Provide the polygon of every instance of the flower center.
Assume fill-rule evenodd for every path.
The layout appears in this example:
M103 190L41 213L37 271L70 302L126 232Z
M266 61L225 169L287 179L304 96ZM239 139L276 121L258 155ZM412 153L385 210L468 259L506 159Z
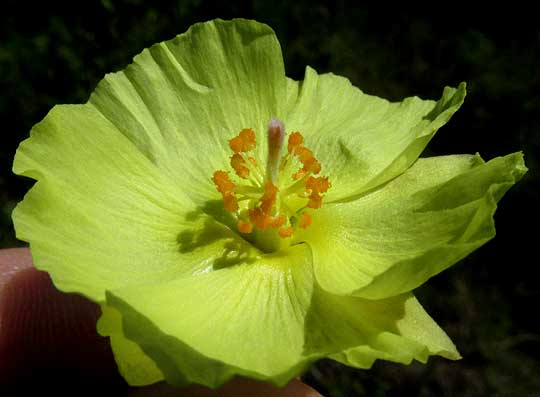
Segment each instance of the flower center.
M310 150L302 145L304 140L299 131L289 134L286 154L281 155L285 135L284 124L276 119L271 119L268 129L268 156L265 170L256 159L248 154L256 148L255 132L250 128L242 129L240 133L229 141L229 146L234 153L230 159L230 164L236 176L231 179L230 172L219 170L214 172L212 180L222 196L225 208L235 216L237 230L248 240L253 242L257 247L266 252L274 252L289 245L297 228L307 229L311 224L313 211L321 207L324 195L331 186L327 177L317 176L321 170L321 166Z

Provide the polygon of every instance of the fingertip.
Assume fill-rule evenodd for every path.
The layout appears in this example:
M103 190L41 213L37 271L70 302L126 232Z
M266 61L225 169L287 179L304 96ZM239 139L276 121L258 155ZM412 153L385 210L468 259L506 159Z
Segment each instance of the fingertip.
M255 396L262 397L320 397L320 394L312 388L305 384L299 379L294 379L281 389L271 384L265 382L261 382L247 378L237 377L232 380L219 389L219 397L251 397Z
M148 387L136 388L132 388L128 397L230 397L323 397L321 394L298 379L293 380L283 388L279 388L268 383L238 377L233 379L218 389L214 390L197 385L193 385L183 388L178 388L162 383L156 384Z
M32 260L29 248L11 248L9 249L4 249L0 250L0 293L2 293L3 288L15 274L22 270L32 267Z
M60 392L71 387L82 386L82 394L100 384L114 389L126 386L117 371L107 340L99 336L95 329L95 324L100 314L99 306L78 295L62 293L55 288L48 274L32 268L30 252L26 249L0 250L0 389L5 390L14 390L18 392L36 390Z
M0 389L14 395L24 395L33 389L42 392L53 391L55 395L68 395L75 390L78 396L95 395L101 391L113 396L125 394L126 384L118 373L108 341L97 334L95 325L100 313L99 306L79 295L62 293L55 288L48 274L33 268L30 251L24 248L0 250ZM212 396L231 397L323 397L319 393L296 378L283 388L245 378L235 378L216 391L196 385L180 389L163 384L159 384L144 388L132 388L129 397L184 397L208 397Z

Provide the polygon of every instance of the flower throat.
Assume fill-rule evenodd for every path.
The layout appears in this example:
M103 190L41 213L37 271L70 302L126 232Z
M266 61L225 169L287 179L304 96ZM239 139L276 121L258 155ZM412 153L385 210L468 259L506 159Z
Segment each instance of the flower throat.
M300 132L294 132L289 135L287 145L287 153L281 155L285 134L283 122L273 118L268 125L268 155L266 166L262 167L258 160L249 154L257 147L255 132L250 128L243 129L237 136L229 140L229 147L234 153L230 158L230 165L234 171L237 181L231 180L230 173L222 170L215 171L212 178L217 190L221 193L226 210L234 214L238 231L261 250L267 252L273 252L290 245L297 228L306 229L312 224L312 211L321 207L323 196L331 186L327 177L315 177L321 172L321 165L310 150L302 145L304 140Z

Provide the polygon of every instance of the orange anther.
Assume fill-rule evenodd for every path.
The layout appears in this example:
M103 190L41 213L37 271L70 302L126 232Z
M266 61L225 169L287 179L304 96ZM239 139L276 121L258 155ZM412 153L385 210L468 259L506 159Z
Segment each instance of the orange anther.
M240 232L245 234L250 233L251 233L253 229L253 224L248 221L239 220L237 224L237 227Z
M259 207L255 207L257 208L252 208L248 210L248 215L252 223L253 222L254 223L256 228L260 230L264 230L268 228L270 226L271 220L269 215L263 212L263 210Z
M312 218L310 214L306 212L303 212L301 216L300 215L299 226L304 229L311 225L312 221Z
M233 212L237 211L239 207L237 199L234 193L230 192L226 192L224 193L223 194L223 198L225 209L228 211Z
M294 180L298 180L305 176L306 174L306 173L303 168L293 174L293 178Z
M294 150L295 155L297 156L299 161L303 164L310 159L313 158L313 154L310 150L305 147L301 146L297 146Z
M321 166L319 162L313 157L309 163L306 163L305 167L311 172L314 174L318 174L321 170Z
M214 172L213 177L213 181L216 186L218 191L223 194L232 191L236 185L229 179L228 173L224 171L219 170Z
M327 191L330 187L330 182L328 181L328 177L315 177L311 176L307 179L305 187L306 188L306 192L323 193L327 192Z
M266 196L266 195L270 197L275 197L277 194L279 190L271 181L267 181L264 187L265 191L264 195Z
M279 216L271 218L271 222L270 225L271 227L276 229L280 227L285 223L286 219L287 218L283 215L279 215Z
M303 166L300 170L293 175L293 179L297 180L310 173L318 174L321 170L321 165L313 155L312 151L302 146L298 146L294 148L294 153Z
M293 234L294 230L293 227L284 227L286 228L281 228L278 233L281 238L285 238L289 237Z
M321 207L322 205L322 197L317 193L312 193L309 197L309 201L307 205L308 208L317 209Z
M289 136L288 141L288 152L290 153L297 147L303 143L303 136L298 132L294 132Z
M260 200L261 202L261 208L264 213L269 215L273 206L276 202L277 198L277 194L279 190L271 181L266 181L264 188L265 190L263 195Z
M321 167L319 162L313 157L310 157L303 162L303 166L302 170L306 173L312 172L311 173L317 174L321 171Z
M248 178L250 173L249 169L245 166L246 162L240 153L235 153L231 158L230 162L231 166L235 171L237 175L241 178L246 179Z
M247 128L240 131L239 135L229 141L229 145L232 150L236 153L242 152L246 152L256 147L256 139L254 131L250 128Z
M256 167L258 164L257 160L253 157L249 157L248 160L252 165Z

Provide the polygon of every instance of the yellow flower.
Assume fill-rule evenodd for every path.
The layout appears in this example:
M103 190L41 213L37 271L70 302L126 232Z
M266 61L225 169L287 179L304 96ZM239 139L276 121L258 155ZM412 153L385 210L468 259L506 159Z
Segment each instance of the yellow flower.
M497 199L526 172L520 153L485 162L476 154L417 159L429 140L462 104L466 87L446 88L438 102L409 98L397 104L363 93L344 78L307 69L302 83L286 78L278 40L268 26L247 20L215 21L195 25L186 33L145 50L124 71L106 76L85 105L58 105L38 124L17 151L13 171L38 181L12 214L18 237L29 242L36 267L48 271L59 289L82 294L102 305L99 333L109 336L121 373L134 386L164 380L173 384L198 383L215 387L238 374L282 385L305 370L316 359L327 357L355 367L368 368L377 358L406 363L436 354L452 359L460 358L453 344L417 302L411 291L494 236L493 216Z

